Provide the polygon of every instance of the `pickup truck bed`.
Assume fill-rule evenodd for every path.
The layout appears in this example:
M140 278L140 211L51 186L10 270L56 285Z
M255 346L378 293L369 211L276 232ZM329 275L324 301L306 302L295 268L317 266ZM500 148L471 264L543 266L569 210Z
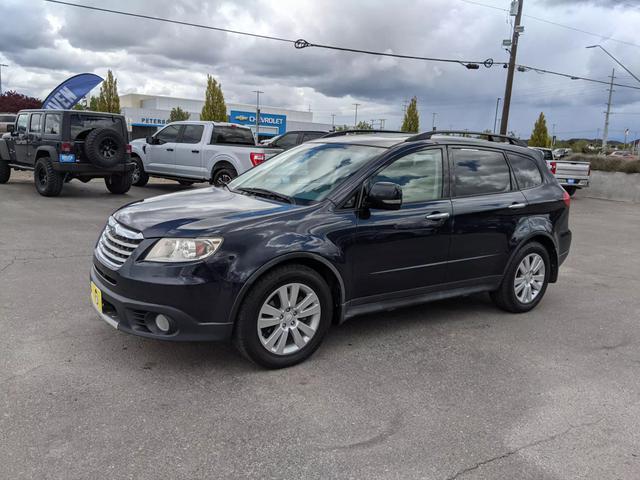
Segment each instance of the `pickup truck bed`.
M562 186L571 194L575 193L576 189L585 188L589 186L590 176L590 163L582 161L562 160L547 161L551 171Z

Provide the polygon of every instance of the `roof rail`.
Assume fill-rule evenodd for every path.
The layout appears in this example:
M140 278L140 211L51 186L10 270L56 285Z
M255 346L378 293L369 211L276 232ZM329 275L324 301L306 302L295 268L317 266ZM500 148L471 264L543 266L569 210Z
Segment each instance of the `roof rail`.
M397 131L391 130L374 130L352 129L347 130L343 130L331 132L320 138L327 138L357 134L372 134L387 133L402 134L406 134L406 132Z
M445 135L469 137L479 137L480 139L492 142L508 143L512 145L527 147L527 143L520 139L511 136L485 132L478 132L463 130L435 130L418 134L407 139L404 141L408 142L431 139L432 136L439 135Z

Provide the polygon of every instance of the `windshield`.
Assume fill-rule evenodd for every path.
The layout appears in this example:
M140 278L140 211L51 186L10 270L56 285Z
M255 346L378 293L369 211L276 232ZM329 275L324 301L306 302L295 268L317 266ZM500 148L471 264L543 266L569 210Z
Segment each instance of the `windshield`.
M307 143L283 153L252 169L232 181L229 185L232 190L255 189L266 190L292 198L296 203L307 204L322 200L341 183L358 171L364 164L385 150L380 147L355 145Z

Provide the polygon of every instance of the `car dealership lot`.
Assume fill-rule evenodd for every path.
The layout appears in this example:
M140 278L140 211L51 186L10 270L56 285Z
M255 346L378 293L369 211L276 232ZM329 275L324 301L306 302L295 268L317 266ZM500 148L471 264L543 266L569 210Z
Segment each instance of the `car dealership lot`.
M572 203L571 226L575 237L571 254L561 269L559 283L550 286L541 304L529 314L513 315L497 310L484 294L354 319L332 329L319 351L305 363L287 370L265 371L246 362L230 346L199 343L162 343L119 333L97 318L89 303L88 279L93 245L109 213L118 206L141 197L184 190L174 182L159 182L117 198L105 191L102 182L70 183L59 198L49 199L38 196L28 175L21 173L0 188L0 471L3 478L352 478L637 478L640 467L640 295L640 206L583 198L579 192Z

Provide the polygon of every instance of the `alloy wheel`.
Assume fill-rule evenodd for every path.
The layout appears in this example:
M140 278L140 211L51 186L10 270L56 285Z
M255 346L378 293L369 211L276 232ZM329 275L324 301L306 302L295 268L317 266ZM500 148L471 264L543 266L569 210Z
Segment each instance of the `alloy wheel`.
M100 152L103 157L107 158L111 158L115 156L117 152L118 148L117 144L113 140L109 139L105 139L100 145Z
M134 167L134 169L132 173L132 183L134 184L138 182L140 178L141 170L140 172L140 167L138 163L139 162L135 162Z
M274 355L288 355L296 353L305 347L315 335L321 320L321 307L318 295L309 286L299 283L289 283L278 288L269 295L259 311L257 326L257 330L260 341L264 348Z
M545 263L542 257L536 253L532 253L525 256L519 264L514 280L514 289L516 297L521 303L526 304L533 302L543 289L545 278Z

